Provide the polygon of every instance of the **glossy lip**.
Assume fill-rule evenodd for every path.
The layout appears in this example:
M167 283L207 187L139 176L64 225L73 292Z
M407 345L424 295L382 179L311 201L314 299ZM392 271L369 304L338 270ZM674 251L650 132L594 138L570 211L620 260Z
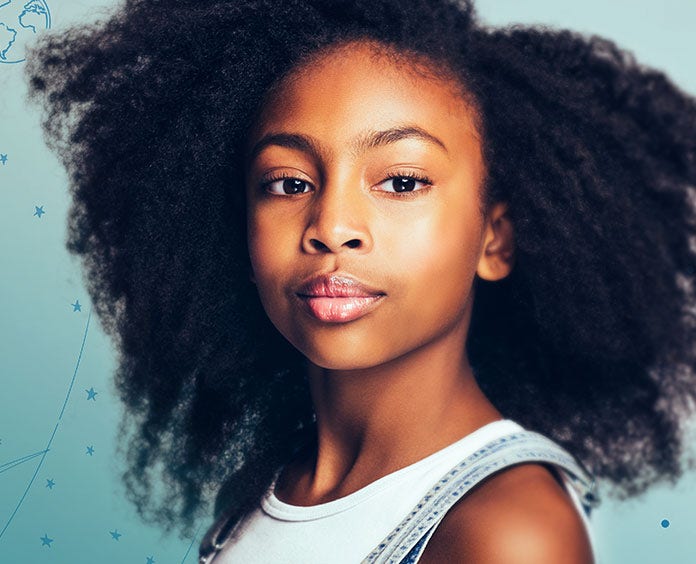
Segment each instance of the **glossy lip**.
M341 323L351 321L359 318L371 311L381 302L386 293L376 289L350 276L340 273L316 275L306 280L298 287L296 294L304 310L317 320L333 323Z
M297 295L304 297L372 297L385 295L385 292L375 289L364 283L346 274L331 273L315 275L304 281L296 290Z

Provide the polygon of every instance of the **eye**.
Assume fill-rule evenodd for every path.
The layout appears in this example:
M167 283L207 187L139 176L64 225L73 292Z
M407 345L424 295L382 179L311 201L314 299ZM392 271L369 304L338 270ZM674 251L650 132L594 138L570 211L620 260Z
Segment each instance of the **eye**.
M432 185L432 182L426 177L410 172L405 173L397 173L388 175L387 179L379 184L383 191L401 194L406 193L419 192Z
M271 193L279 195L290 195L303 193L311 186L309 182L297 178L286 176L280 176L282 177L269 179L261 184L263 189Z

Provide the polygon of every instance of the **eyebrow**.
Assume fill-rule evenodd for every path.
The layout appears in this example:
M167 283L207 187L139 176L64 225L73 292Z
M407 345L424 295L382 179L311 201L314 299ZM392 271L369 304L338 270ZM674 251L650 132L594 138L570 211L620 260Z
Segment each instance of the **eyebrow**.
M382 131L372 131L360 136L352 142L350 147L353 152L358 154L370 149L391 144L404 139L418 139L438 146L447 153L447 148L441 140L420 127L411 125L390 128ZM309 136L293 133L272 133L263 136L250 150L247 157L247 162L250 162L257 157L260 152L270 145L274 145L302 151L316 158L323 152L321 144Z

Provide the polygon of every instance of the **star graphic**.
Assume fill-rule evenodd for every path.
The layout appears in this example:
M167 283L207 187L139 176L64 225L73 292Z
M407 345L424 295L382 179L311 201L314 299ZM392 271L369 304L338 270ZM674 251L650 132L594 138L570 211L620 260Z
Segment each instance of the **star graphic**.
M146 564L155 564L155 562L154 558L150 556L151 557L147 557L147 559Z
M47 479L47 482L46 487L50 489L52 489L55 484L54 480L52 479Z
M91 400L96 401L96 400L95 396L99 393L95 391L93 387L92 387L88 390L84 390L86 391L88 395L87 400Z
M44 536L39 538L42 540L42 546L46 546L51 547L51 543L55 540L48 537L46 533Z
M47 213L43 210L43 206L40 207L36 206L35 207L36 212L32 215L38 215L39 218L41 218L42 214Z
M119 534L116 528L114 531L110 531L110 533L113 539L118 541L120 536L122 536L122 535L120 532Z
M0 154L0 162L4 165L6 165L7 159L7 154Z
M89 454L91 457L94 453L94 449L93 446L89 446L88 445L86 454Z
M77 301L73 304L70 304L74 307L73 311L81 311L81 305L79 304L79 300L75 300Z

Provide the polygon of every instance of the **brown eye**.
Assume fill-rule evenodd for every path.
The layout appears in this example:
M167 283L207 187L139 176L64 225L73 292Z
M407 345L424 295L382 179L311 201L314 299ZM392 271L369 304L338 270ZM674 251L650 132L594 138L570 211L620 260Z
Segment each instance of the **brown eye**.
M288 195L304 193L305 189L309 187L309 183L305 181L295 178L283 178L265 183L265 188L270 192L275 194Z
M399 174L391 175L385 180L380 183L381 189L382 191L394 193L404 193L419 192L428 188L432 183L428 178L421 176L412 174Z
M398 177L391 180L392 186L396 192L412 191L416 185L416 180L412 178L402 177Z

